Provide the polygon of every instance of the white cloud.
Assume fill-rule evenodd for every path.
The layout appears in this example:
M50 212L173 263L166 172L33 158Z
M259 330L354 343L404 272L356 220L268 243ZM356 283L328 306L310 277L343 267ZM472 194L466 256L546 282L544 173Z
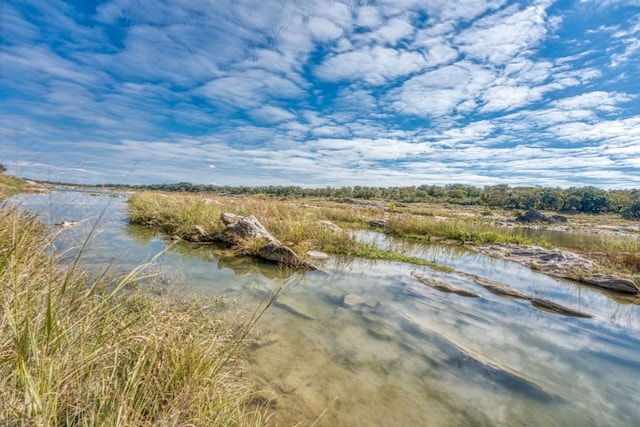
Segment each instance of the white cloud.
M377 8L370 6L363 6L358 9L357 16L355 23L358 26L368 28L375 28L381 24L382 20Z
M249 70L243 73L237 73L209 81L197 91L214 103L221 101L229 104L234 107L245 108L255 108L260 106L268 97L295 98L303 94L302 90L293 82L277 75L261 70Z
M332 81L347 80L362 80L372 85L382 84L392 79L412 74L424 68L426 63L424 56L418 52L404 51L378 46L370 48L365 48L332 56L327 59L316 68L315 72L320 78Z
M399 89L392 92L390 98L393 102L394 109L405 114L411 114L424 116L437 117L452 114L457 107L465 111L470 111L476 108L476 101L481 93L485 90L494 77L491 71L481 66L467 62L460 62L455 64L442 67L432 71L413 77L403 84Z
M460 44L460 50L474 59L498 65L506 63L515 57L526 53L540 44L547 32L546 25L546 14L544 5L532 5L521 11L514 12L512 7L483 18L456 37L456 42Z
M332 21L326 18L318 17L312 17L308 23L308 27L314 39L320 41L329 41L340 38L343 34L343 30Z

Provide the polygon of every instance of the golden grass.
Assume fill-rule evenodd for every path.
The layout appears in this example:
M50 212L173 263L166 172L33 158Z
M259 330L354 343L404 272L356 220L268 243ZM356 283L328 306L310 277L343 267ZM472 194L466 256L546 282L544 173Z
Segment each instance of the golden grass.
M219 218L223 211L243 215L254 215L276 238L302 256L309 250L318 250L340 256L404 262L449 270L430 261L389 250L378 249L374 244L359 242L351 231L344 228L336 231L327 227L322 221L329 221L344 227L362 228L366 226L366 221L384 213L379 209L367 207L363 208L330 202L315 200L312 205L298 201L280 200L261 196L255 197L232 197L216 196L215 202L200 195L170 194L151 192L142 192L132 196L129 201L129 213L131 223L156 226L167 234L189 239L198 225L211 235L220 232L224 227ZM243 247L247 253L252 253L252 249Z
M46 254L49 243L46 231L34 217L4 207L0 212L0 424L10 426L30 425L109 426L187 425L200 426L227 425L265 425L265 412L251 405L251 389L242 376L242 364L237 355L250 324L231 326L217 319L217 306L195 301L181 301L174 297L153 294L137 288L134 279L138 271L116 280L77 274L73 268L63 273Z
M490 210L481 206L452 206L441 204L415 203L389 206L370 203L357 204L319 199L280 200L263 196L215 197L222 205L206 204L204 195L178 195L147 192L136 194L130 201L131 222L145 224L156 224L166 232L181 235L190 233L196 224L202 225L211 233L223 229L218 216L224 211L245 215L252 214L275 236L301 254L312 248L337 255L375 259L400 260L400 254L381 251L374 246L359 243L350 232L335 233L321 226L318 221L329 220L344 228L353 229L369 229L369 220L386 218L386 225L382 232L404 238L429 242L450 242L462 244L510 243L555 247L588 255L603 252L604 256L596 254L595 259L602 264L603 269L634 274L638 272L639 243L613 236L609 238L587 237L553 240L553 236L529 233L526 227L507 227L496 225L496 221L515 219L516 211ZM576 229L583 227L632 226L638 224L609 215L578 215L568 215L569 222L560 225ZM404 258L403 262L421 262Z

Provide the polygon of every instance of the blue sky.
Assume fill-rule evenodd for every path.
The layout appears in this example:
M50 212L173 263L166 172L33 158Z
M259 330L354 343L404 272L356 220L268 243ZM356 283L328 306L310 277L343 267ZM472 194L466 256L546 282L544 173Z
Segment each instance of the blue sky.
M0 55L0 157L11 173L24 177L82 183L152 183L185 181L217 185L386 186L459 183L477 185L597 186L604 188L640 188L640 0L513 1L509 0L143 0L3 0L2 5L2 45Z

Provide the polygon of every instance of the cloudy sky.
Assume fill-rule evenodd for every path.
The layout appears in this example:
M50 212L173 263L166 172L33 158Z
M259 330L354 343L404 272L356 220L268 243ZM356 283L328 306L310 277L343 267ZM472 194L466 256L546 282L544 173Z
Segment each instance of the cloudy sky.
M151 183L184 181L220 185L383 186L462 183L480 186L492 184L640 188L640 0L340 0L0 0L2 19L0 62L0 161L18 176L81 183Z

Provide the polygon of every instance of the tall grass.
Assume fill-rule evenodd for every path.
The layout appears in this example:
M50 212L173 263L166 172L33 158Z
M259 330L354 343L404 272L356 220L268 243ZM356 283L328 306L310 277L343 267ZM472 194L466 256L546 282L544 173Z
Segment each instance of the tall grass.
M244 337L255 318L243 327L222 322L217 314L218 306L195 301L182 301L174 297L146 292L135 285L137 271L116 280L76 273L73 269L62 271L46 253L49 242L46 229L32 216L4 207L0 211L0 424L9 426L32 425L111 425L115 426L182 425L265 425L265 411L251 404L251 389L242 375L243 369L238 354Z
M253 214L276 238L299 254L304 254L310 250L319 250L336 255L352 258L361 258L402 262L448 269L437 265L433 262L390 250L379 249L374 244L359 242L350 230L330 230L320 221L335 221L339 224L360 228L366 227L366 219L375 218L378 211L370 208L358 209L352 206L330 204L326 206L312 206L264 197L217 197L216 201L221 204L215 204L201 196L181 195L145 192L136 194L129 199L130 220L134 223L155 225L168 234L175 234L188 239L198 225L209 233L215 233L222 230L223 226L219 218L222 211L244 215Z

